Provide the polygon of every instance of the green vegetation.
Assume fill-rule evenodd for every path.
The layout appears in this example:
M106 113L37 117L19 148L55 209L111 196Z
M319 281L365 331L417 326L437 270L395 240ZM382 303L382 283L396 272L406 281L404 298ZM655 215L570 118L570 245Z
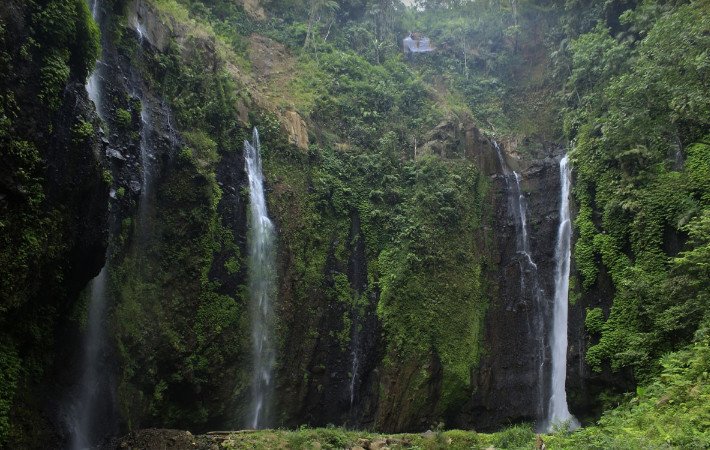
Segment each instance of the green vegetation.
M545 440L551 448L579 449L630 448L671 448L694 449L707 448L710 444L710 384L708 380L710 365L710 342L706 328L698 332L695 343L677 352L668 354L661 359L662 373L651 383L637 389L637 394L626 399L616 408L605 413L596 426L588 427L574 433L561 432Z
M0 418L0 436L3 438L9 434L10 428L10 423L8 418L17 385L21 362L15 349L11 347L7 348L5 339L3 339L3 343L0 349L0 387Z
M658 378L661 356L691 343L695 331L707 318L708 116L707 82L708 12L707 1L623 3L566 2L564 11L554 2L475 2L451 8L448 2L426 2L425 12L406 11L387 1L361 7L344 3L335 7L272 2L284 22L254 20L238 8L220 1L210 5L185 1L184 6L203 20L243 59L259 59L249 51L250 33L259 32L286 45L296 55L295 76L282 107L294 107L314 124L316 144L305 154L293 154L269 130L276 128L258 120L265 138L267 175L275 187L270 199L280 223L284 248L305 250L293 254L294 298L313 298L314 287L324 282L322 273L332 243L345 241L351 213L356 210L367 242L369 278L381 289L378 313L387 337L386 368L407 371L409 355L436 354L445 369L440 414L460 403L454 397L466 391L469 371L477 362L480 322L485 305L479 265L486 259L476 248L482 237L464 233L482 226L485 186L461 160L413 159L414 138L424 139L418 130L430 128L448 115L471 116L486 129L522 143L522 151L534 154L541 140L566 137L572 141L578 203L576 261L583 293L595 288L599 270L610 274L615 293L611 310L591 309L586 323L595 340L586 357L593 368L633 368L635 378L646 386ZM409 29L425 30L441 50L406 63L393 44ZM429 378L425 370L411 378L412 393ZM448 334L450 321L460 319L463 327L455 336Z
M477 364L482 320L486 302L482 293L481 260L474 234L464 232L481 223L482 199L486 192L485 183L473 166L462 162L446 162L436 158L425 158L402 165L390 156L323 150L315 154L312 149L309 158L316 168L310 175L312 194L302 200L293 201L299 186L290 185L287 192L274 199L274 211L281 220L281 240L287 248L298 243L304 231L314 246L295 254L294 270L298 272L295 302L307 302L309 289L321 282L331 242L346 242L352 213L357 212L366 242L370 280L378 279L381 296L377 311L388 337L389 371L396 375L403 366L419 360L422 354L438 355L444 365L444 394L441 410L458 405L469 386L468 372ZM266 166L279 185L295 182L281 174L294 172L293 164L283 167L284 161L274 161L276 154L269 152ZM317 230L302 223L304 215L310 224L318 224ZM415 382L425 384L430 374ZM349 333L346 322L342 331Z
M254 125L261 130L269 209L279 230L279 378L289 388L279 400L279 424L294 420L308 395L324 392L326 361L321 352L332 350L347 358L358 317L372 310L377 320L378 359L372 390L380 393L373 427L410 428L457 420L477 387L471 377L479 363L485 314L491 296L490 181L476 165L466 130L474 129L505 140L524 158L536 157L549 142L569 141L575 174L576 234L571 300L582 305L592 293L612 296L609 306L587 308L585 324L591 343L585 358L594 371L631 374L638 391L623 398L595 424L573 434L563 430L543 437L548 448L704 448L709 446L708 337L710 294L710 9L709 0L423 1L421 11L387 0L370 1L272 0L263 4L271 16L257 20L233 0L154 0L145 6L159 18L149 25L170 27L163 49L140 47L126 19L127 2L107 2L110 36L122 63L129 63L149 95L168 107L176 144L157 161L156 185L140 217L133 193L122 187L116 190L119 229L111 244L112 327L121 367L119 403L128 425L197 428L240 423L248 397L250 337L243 253L246 201L240 147ZM57 172L86 181L87 190L107 192L116 177L94 160L98 124L76 107L71 87L81 88L98 54L99 33L83 0L33 0L0 6L0 163L0 265L0 442L20 442L37 419L24 417L15 400L34 407L32 391L52 362L56 330L77 303L68 255L80 238L71 232L82 212L72 190L55 189ZM529 425L516 425L492 435L457 430L390 437L335 428L245 433L227 438L225 447L344 448L365 439L393 438L392 448L535 448L537 438ZM139 140L138 102L122 92L111 109L111 129L135 145ZM397 45L410 29L428 34L438 51L405 59ZM306 122L309 146L294 146L286 132L292 114ZM6 20L11 9L23 15L19 32ZM362 269L365 286L351 278L352 266ZM364 241L364 258L354 254L357 240Z
M242 60L260 61L261 54L251 54L252 32L259 32L286 45L294 54L295 76L264 87L283 91L283 107L294 108L314 124L313 143L306 153L287 144L279 119L273 113L253 114L251 119L261 132L266 176L273 189L269 193L270 208L279 225L280 250L289 267L284 280L289 295L282 299L285 311L299 310L298 324L281 323L281 334L306 326L294 347L305 352L318 339L320 322L330 303L340 303L346 312L338 315L339 328L327 331L344 352L349 344L352 324L350 305L362 308L375 291L379 293L377 311L387 338L386 377L396 378L415 367L424 355L433 362L432 372L419 371L409 384L402 385L403 393L426 402L435 364L443 365L442 394L436 401L435 415L455 414L470 393L470 371L478 365L480 338L486 303L482 265L487 257L482 251L480 227L486 219L487 181L464 156L466 149L452 145L447 151L448 160L432 156L414 157L415 140L424 141L424 132L444 120L470 120L467 107L442 101L415 70L403 61L396 48L383 48L379 55L362 56L349 47L345 34L334 29L332 44L316 32L306 50L303 45L305 37L295 16L286 24L256 21L230 2L180 2L190 13L210 24L202 29L214 30L226 56L239 64ZM369 291L358 296L349 290L346 270L350 249L347 235L356 216L365 241ZM201 82L204 73L195 72L190 80L180 80L180 98L192 95L184 88ZM293 376L293 383L309 383L307 361L302 361ZM158 2L159 9L171 15L179 4ZM401 414L415 415L419 405L412 403ZM163 68L174 64L162 56ZM255 69L254 64L240 67L247 72Z
M309 428L303 427L295 431L279 430L269 430L229 435L221 445L227 449L252 448L258 450L265 450L274 448L301 449L321 448L326 449L345 449L358 446L374 445L394 449L433 450L446 449L457 450L484 449L498 442L500 438L495 435L478 434L474 432L457 430L429 432L425 434L401 434L391 435L347 430L340 428ZM526 433L525 439L518 439L510 442L512 446L499 448L534 448ZM533 433L527 427L519 427L534 437Z
M159 182L159 190L143 200L148 204L145 213L124 225L124 234L117 239L111 268L113 297L117 304L113 318L122 371L119 400L124 414L144 423L175 427L204 427L207 422L232 420L231 404L220 400L239 395L237 366L248 364L248 327L244 293L241 288L230 292L223 286L241 283L244 277L241 251L232 230L234 224L226 222L220 215L225 208L222 189L217 185L216 172L222 158L234 153L241 131L236 127L235 85L221 65L205 73L204 66L215 63L215 55L208 50L198 51L199 42L190 41L194 48L189 59L173 44L162 54L140 50L130 28L117 27L116 41L122 43L121 51L141 70L141 75L171 107L171 113L184 144L174 151L173 161L160 175L155 167L153 175ZM133 127L131 112L118 108L115 120L126 133Z
M122 108L118 108L115 113L116 119L117 124L121 130L127 130L131 127L132 117L131 112L127 110Z
M566 88L570 93L571 104L565 116L565 127L574 144L573 158L577 170L576 195L581 207L576 223L580 236L574 253L585 289L594 289L600 262L611 276L615 290L613 305L605 322L600 325L597 311L587 322L600 339L588 352L587 359L596 370L608 362L614 370L629 366L640 381L646 382L657 372L660 355L689 343L700 323L707 320L708 292L707 273L701 273L706 265L702 260L707 251L708 235L704 230L710 205L710 147L705 143L710 117L707 77L710 16L706 2L694 2L674 8L648 1L620 15L622 30L616 39L602 23L573 40L569 49L572 70Z

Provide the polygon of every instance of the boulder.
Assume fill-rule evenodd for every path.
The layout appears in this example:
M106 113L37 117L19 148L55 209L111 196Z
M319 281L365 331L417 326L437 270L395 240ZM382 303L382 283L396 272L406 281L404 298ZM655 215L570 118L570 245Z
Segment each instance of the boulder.
M287 111L282 117L282 125L289 138L289 142L297 146L299 149L306 150L309 144L308 133L305 121L301 117L296 111Z

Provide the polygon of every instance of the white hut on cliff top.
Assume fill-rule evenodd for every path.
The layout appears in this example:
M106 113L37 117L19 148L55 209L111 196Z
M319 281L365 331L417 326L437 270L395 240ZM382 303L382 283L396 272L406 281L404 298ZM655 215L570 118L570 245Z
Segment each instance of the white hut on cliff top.
M403 39L403 50L406 55L416 53L421 53L430 52L434 50L434 49L431 45L429 37L421 36L417 33L412 33L410 32L408 36Z

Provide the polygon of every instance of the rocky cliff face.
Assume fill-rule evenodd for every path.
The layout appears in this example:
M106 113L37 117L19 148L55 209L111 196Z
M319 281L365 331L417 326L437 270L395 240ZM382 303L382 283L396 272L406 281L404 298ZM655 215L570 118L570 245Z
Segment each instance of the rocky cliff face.
M486 317L485 354L475 374L477 388L473 396L472 423L479 429L493 429L507 422L536 421L544 417L548 389L549 357L548 327L543 324L549 323L554 292L554 252L558 220L559 184L558 162L564 150L555 146L546 147L540 158L531 161L519 160L506 154L506 163L520 171L520 186L527 205L527 229L532 259L537 266L537 277L539 300L535 298L529 268L521 258L527 258L515 248L519 238L514 216L510 210L511 185L505 180L500 167L492 174L494 185L492 199L494 211L493 230L496 266L491 272L492 284L497 287L492 296Z
M376 313L378 295L369 284L365 245L357 212L352 212L350 219L350 230L344 243L335 238L329 245L323 273L323 295L317 303L318 310L304 316L303 311L288 303L295 300L287 290L282 298L284 312L289 311L281 320L289 325L288 341L284 355L288 355L281 363L281 387L284 393L281 409L290 412L285 416L286 423L295 426L301 423L324 426L330 423L350 424L356 426L373 420L373 408L377 402L376 378L382 344L380 340L380 326ZM309 316L316 321L311 329L320 330L316 337L304 336L303 319ZM309 373L308 380L297 379L298 373ZM336 256L336 248L343 243L345 251ZM304 353L303 343L310 341L312 346ZM336 330L340 336L334 336ZM302 385L299 390L293 388Z
M97 120L79 76L65 85L58 114L45 118L53 131L21 130L41 144L42 204L57 211L43 216L61 248L32 269L41 274L25 293L15 293L21 304L2 317L4 323L49 310L52 326L39 341L24 342L19 329L6 353L15 356L20 345L38 349L53 331L65 342L40 355L48 375L34 377L26 386L68 392L77 373L78 319L82 307L79 292L102 267L108 247L112 312L109 319L116 401L111 419L123 429L153 426L185 427L194 430L242 426L249 400L250 360L245 266L247 187L241 143L250 125L259 125L263 133L269 207L279 230L279 360L277 370L278 426L341 424L392 431L418 431L444 421L446 425L482 429L539 418L546 387L540 384L540 373L548 371L547 331L534 325L550 318L559 186L558 162L563 150L552 145L531 161L508 156L507 163L521 174L531 252L539 271L540 306L521 284L521 255L515 248L516 226L508 211L509 194L493 146L468 115L444 114L407 158L386 156L368 161L345 146L334 156L311 151L307 120L293 110L278 108L256 80L281 77L283 67L294 68L286 47L260 35L250 36L255 79L230 64L213 36L171 18L149 1L99 3L103 53L97 74L103 98ZM583 307L604 301L602 297L584 299L573 309L570 330L570 379L586 379L589 374L582 360ZM27 207L22 184L4 172L0 176L0 207L10 215ZM12 393L48 417L57 417L63 399L51 394L47 403L30 392ZM60 420L21 417L20 403L15 407L16 423L41 423L46 433L63 434ZM19 4L11 2L0 10L21 36L27 33ZM588 406L585 381L569 385L581 393L572 400L572 410ZM36 101L20 108L29 116L39 108ZM91 125L80 135L76 130L83 121ZM18 54L20 40L9 47ZM18 80L3 80L15 89Z
M80 291L103 265L108 236L108 213L109 173L102 157L103 147L98 134L99 123L87 95L83 81L95 50L96 39L86 7L80 2L67 2L63 8L51 8L43 15L34 3L7 1L0 6L0 167L0 335L0 443L13 442L16 448L38 446L45 437L54 433L53 414L45 400L54 394L52 381L54 359L64 357L63 340L71 335L65 325L76 316L75 304ZM47 35L43 31L57 20L68 25Z

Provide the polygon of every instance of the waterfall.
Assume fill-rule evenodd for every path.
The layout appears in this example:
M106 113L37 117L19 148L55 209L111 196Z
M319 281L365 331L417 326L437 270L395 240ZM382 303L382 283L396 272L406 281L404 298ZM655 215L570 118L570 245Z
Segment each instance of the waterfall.
M139 45L143 46L144 42L148 41L149 44L150 42L148 39L148 33L144 25L139 20L137 15L133 15L133 16L130 20L130 22L136 32L137 32L139 40Z
M568 341L567 332L568 310L568 295L571 251L571 223L569 205L569 197L571 184L570 173L567 155L560 162L560 203L559 212L560 222L558 230L555 254L555 283L554 306L551 343L552 353L551 393L548 411L548 431L552 430L553 426L568 423L568 428L575 429L579 427L579 423L569 412L565 391L567 350Z
M359 369L359 358L358 354L357 349L354 349L351 354L352 358L351 373L351 377L349 389L350 393L350 407L352 408L354 403L355 395L355 391L358 371Z
M536 342L535 352L537 360L537 414L540 419L545 417L545 402L544 364L546 355L545 338L545 310L544 295L539 283L538 267L533 258L528 236L526 210L526 201L520 185L521 177L517 172L511 171L506 162L501 147L497 142L493 141L504 179L508 196L508 209L515 221L516 233L516 252L519 256L518 261L520 272L520 295L524 298L528 293L533 302L531 306L532 316L528 322L529 332Z
M82 346L83 353L81 375L79 383L73 393L66 410L65 419L70 437L70 449L75 450L89 449L102 439L115 433L116 427L114 404L113 376L106 354L109 350L104 331L107 309L109 303L108 286L110 255L107 255L107 262L98 275L89 284L89 298L87 319ZM148 233L147 220L149 209L148 199L150 191L151 182L154 133L152 119L144 96L137 94L139 83L133 80L132 84L133 96L139 99L141 106L140 155L142 170L137 233L139 242L143 242ZM102 71L107 67L101 59L87 81L86 88L89 97L95 105L98 114L103 122L106 108L104 103ZM90 6L94 20L101 26L102 22L100 15L100 0L92 0ZM143 42L142 28L137 26L140 41ZM129 83L135 77L128 77Z
M94 70L89 77L86 84L86 88L89 98L94 104L99 118L104 119L102 97L102 91L100 83L100 72L102 64L101 60L96 62ZM90 4L93 20L100 24L99 15L99 0L92 0Z
M107 371L106 353L107 349L104 333L104 324L108 300L107 290L108 262L96 277L89 282L88 314L82 344L81 374L79 381L71 396L65 418L69 434L71 450L89 449L99 439L104 437L111 425L103 422L110 422L113 406L113 395ZM87 94L95 106L98 115L103 120L103 101L100 71L103 66L99 59L86 84ZM93 18L100 25L99 10L99 0L93 0L90 5Z
M84 353L83 358L83 371L79 388L79 392L69 413L69 425L71 442L70 449L77 450L90 448L96 438L101 436L96 434L97 422L97 409L99 409L99 402L107 400L101 396L103 379L101 367L102 354L105 350L105 342L103 334L103 323L107 302L106 288L107 284L107 266L103 267L99 274L90 283L90 295L86 329L83 344Z
M510 170L505 161L502 150L499 144L495 141L493 142L500 163L509 197L509 209L515 220L516 224L516 250L519 254L523 255L529 268L537 270L537 266L532 259L528 237L526 213L526 202L520 186L520 175L516 172Z
M252 144L244 140L245 164L249 182L250 198L250 206L248 238L249 254L248 264L249 270L249 287L252 333L253 366L252 385L251 389L252 395L251 415L249 426L255 429L263 428L269 425L270 402L273 392L272 373L275 362L275 352L272 334L274 316L272 303L276 296L275 237L275 230L267 212L260 152L259 132L254 127Z
M153 148L151 136L153 130L152 125L152 119L148 110L147 103L141 95L135 95L139 100L141 107L140 115L141 119L140 144L140 157L142 169L142 183L140 195L139 216L139 231L143 239L148 235L147 220L149 213L149 197L151 185L151 160L153 157Z
M352 409L354 405L356 389L358 378L358 373L360 368L359 353L359 343L360 339L357 322L353 321L352 329L353 329L351 340L352 349L351 352L351 377L349 385L350 403L350 408ZM357 312L353 313L357 315Z
M137 232L138 242L145 246L151 235L149 222L151 211L151 199L154 169L153 165L156 140L154 125L154 121L160 119L161 107L157 101L145 93L141 88L140 76L133 69L131 75L128 79L132 97L138 100L140 107L140 142L139 146L142 171L139 204L139 212L137 220ZM145 28L135 16L132 23L140 44L138 51L143 53L143 45L145 37ZM158 112L158 118L154 118L150 112L154 110ZM162 111L169 122L169 112ZM173 138L171 128L171 144Z

